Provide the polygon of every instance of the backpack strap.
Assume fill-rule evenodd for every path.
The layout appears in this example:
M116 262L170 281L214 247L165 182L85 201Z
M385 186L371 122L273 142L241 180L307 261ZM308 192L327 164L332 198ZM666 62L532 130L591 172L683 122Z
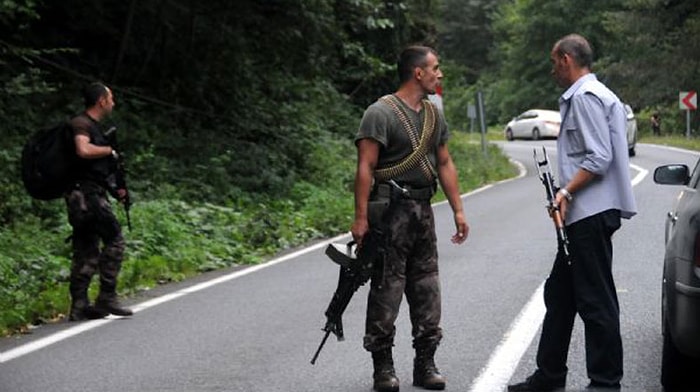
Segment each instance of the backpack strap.
M427 99L422 100L423 108L425 115L420 139L415 125L409 119L408 115L398 101L397 97L390 94L380 98L381 101L389 106L395 114L403 126L404 131L408 134L413 150L410 154L396 164L385 168L376 169L374 173L375 179L379 181L385 181L402 175L418 167L425 177L430 181L434 181L437 176L437 172L428 158L429 145L437 127L437 117L436 110L433 104Z

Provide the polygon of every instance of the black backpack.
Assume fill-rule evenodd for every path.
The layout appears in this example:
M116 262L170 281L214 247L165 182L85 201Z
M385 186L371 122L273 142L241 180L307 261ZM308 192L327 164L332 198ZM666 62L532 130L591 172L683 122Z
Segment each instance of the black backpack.
M50 200L60 198L73 184L75 177L77 158L73 133L73 129L68 122L62 122L56 126L38 131L27 141L22 150L21 165L22 179L26 190L33 198L41 200Z

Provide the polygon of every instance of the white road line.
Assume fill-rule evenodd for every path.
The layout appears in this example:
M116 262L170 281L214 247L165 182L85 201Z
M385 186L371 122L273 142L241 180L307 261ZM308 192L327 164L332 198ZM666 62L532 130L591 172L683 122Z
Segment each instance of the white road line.
M544 281L537 289L505 334L502 340L492 353L488 363L480 372L468 392L486 392L499 391L504 389L515 371L522 357L534 338L541 325L546 310L543 299ZM649 171L631 163L629 167L638 172L631 181L632 186L636 186L648 175Z
M250 267L198 284L137 304L131 308L135 313L170 301L183 296L232 280L297 257L323 247L332 242L340 241L344 238L349 236L349 232L300 250L272 260L266 263ZM0 353L0 364L23 356L79 334L96 328L106 324L119 317L110 316L104 319L83 322L75 326L37 340ZM467 197L494 186L491 184L462 195L462 197ZM524 176L525 172L523 166L518 164L520 172L517 178ZM506 182L514 179L509 179L500 182ZM435 205L446 203L446 200Z
M201 283L182 289L172 293L137 304L132 309L135 313L195 292L241 277L321 248L332 242L338 241L348 234L344 234L272 260L266 263L250 267ZM48 346L84 332L97 328L119 318L119 317L110 316L104 319L82 322L73 327L67 329L37 340L17 347L8 351L0 353L0 363L6 362L44 348Z
M254 266L198 284L182 289L172 293L137 304L132 309L135 313L170 301L185 295L193 293L249 274L321 248L332 242L339 241L349 234L344 234L328 240L323 241L314 245L272 260L266 263ZM99 327L119 318L110 316L104 319L83 322L75 326L4 352L0 353L0 364L28 354L79 334ZM529 333L529 329L533 329L532 326L528 327L528 321L520 321L520 315L513 326L524 330L521 335ZM483 191L495 185L491 184L462 195L463 198ZM516 161L512 161L519 167L519 174L516 178L524 177L526 171L523 165ZM511 376L523 353L520 353L512 367ZM648 172L642 168L636 167L643 175L637 182L641 181ZM505 351L511 350L510 343L504 345L505 341L498 347L503 347ZM533 316L524 314L521 312L523 320L530 320ZM539 309L529 303L525 309ZM489 365L481 373L490 374ZM539 328L539 324L533 328L535 332ZM531 332L530 342L535 335ZM512 181L512 178L498 183ZM509 331L506 337L514 333ZM507 382L510 376L503 381ZM537 291L533 297L538 296ZM436 204L447 203L445 201ZM539 320L543 316L537 316Z
M471 392L490 392L503 390L515 371L520 360L532 341L539 328L545 313L545 307L543 297L544 281L538 288L516 318L491 356L487 365L481 371L469 390Z
M632 186L636 186L638 184L648 175L649 171L637 165L631 164L630 162L630 167L638 172L638 173L631 181Z

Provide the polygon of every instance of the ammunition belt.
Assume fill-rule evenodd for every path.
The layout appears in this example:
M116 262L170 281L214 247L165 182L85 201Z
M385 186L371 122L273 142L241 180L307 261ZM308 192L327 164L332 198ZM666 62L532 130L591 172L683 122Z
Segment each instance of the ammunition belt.
M375 170L374 176L379 181L384 181L398 177L418 167L428 180L433 181L436 177L436 172L428 158L428 152L430 141L434 134L436 127L436 117L435 108L429 100L423 99L424 120L421 136L419 140L417 128L409 119L403 108L399 107L398 98L392 95L387 95L379 99L383 102L390 106L398 118L409 137L413 150L409 155L400 162L392 166Z

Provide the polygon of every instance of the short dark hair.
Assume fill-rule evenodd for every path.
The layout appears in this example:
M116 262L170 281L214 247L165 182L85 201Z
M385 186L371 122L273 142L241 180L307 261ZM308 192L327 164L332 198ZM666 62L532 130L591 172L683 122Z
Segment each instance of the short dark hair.
M397 63L397 70L400 83L402 84L411 79L413 70L417 67L424 67L427 63L426 58L429 53L432 53L437 56L436 50L426 46L414 45L406 48L400 53Z
M98 82L94 82L84 87L83 92L83 96L85 108L91 107L95 105L101 97L108 95L108 90L107 86L102 83Z
M556 50L559 55L569 54L580 67L591 68L593 61L593 51L588 41L582 36L578 34L570 34L560 39L555 45Z

